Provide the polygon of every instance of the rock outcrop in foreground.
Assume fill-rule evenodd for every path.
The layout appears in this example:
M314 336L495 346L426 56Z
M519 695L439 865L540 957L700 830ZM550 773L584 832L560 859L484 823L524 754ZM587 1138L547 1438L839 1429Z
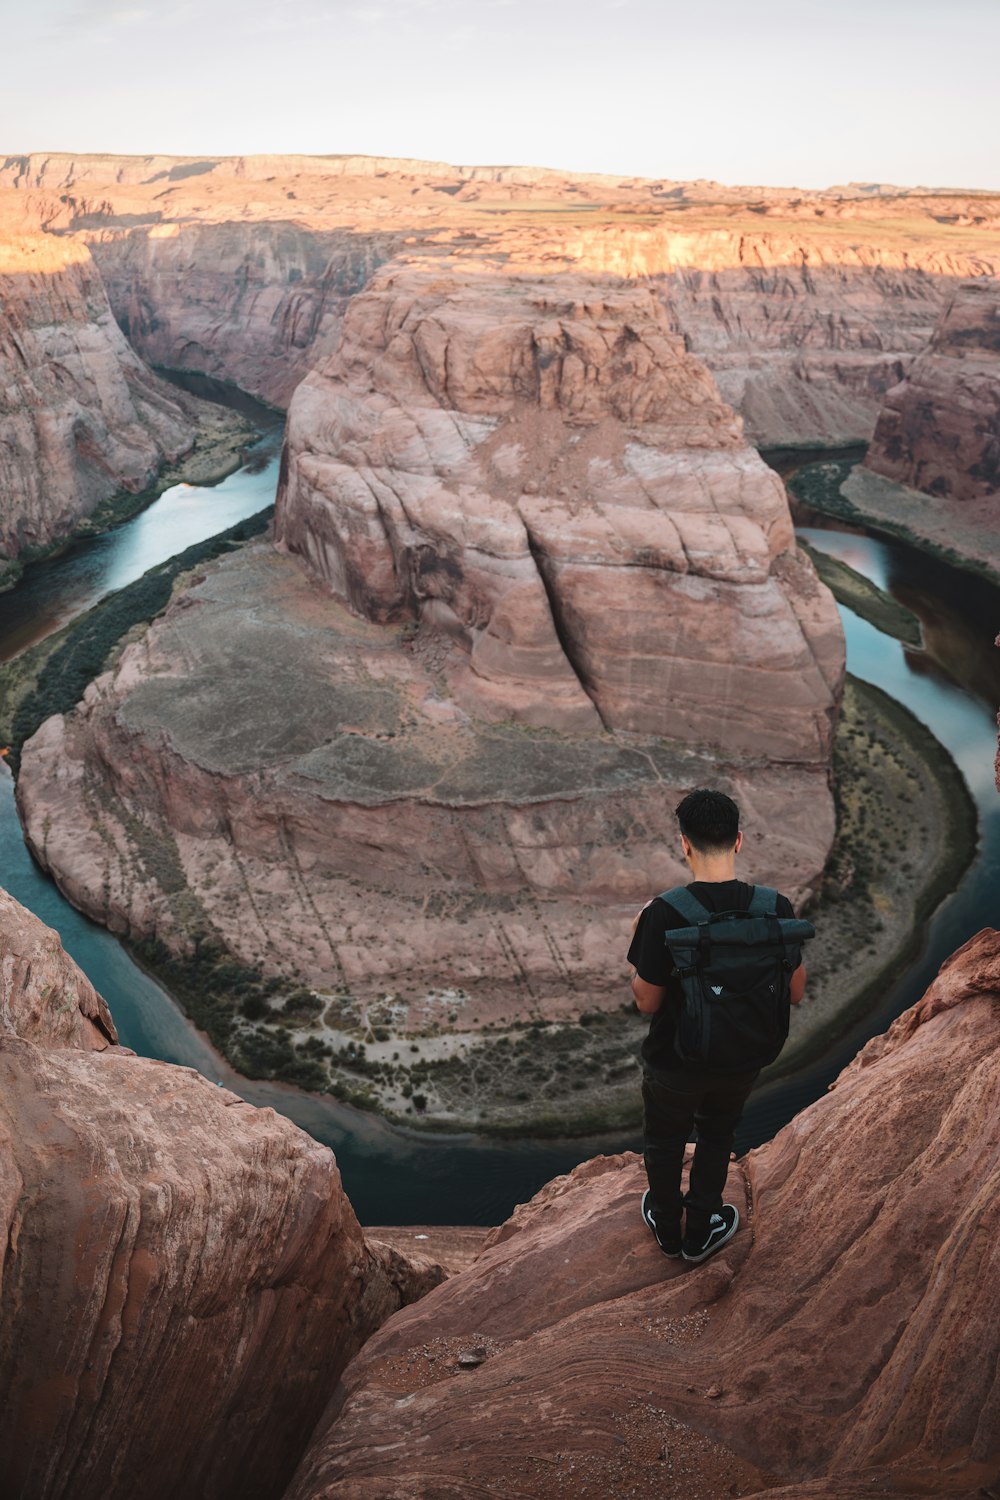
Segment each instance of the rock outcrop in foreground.
M991 1493L1000 1471L1000 986L1000 933L986 929L956 953L920 1002L865 1048L828 1093L730 1171L729 1193L745 1223L730 1245L701 1268L665 1260L639 1220L642 1166L635 1156L597 1158L549 1185L500 1228L472 1267L389 1321L349 1367L287 1500L407 1500L482 1495L540 1497L697 1495L703 1500L757 1493L794 1496L973 1496Z
M175 459L192 447L198 426L193 403L152 374L127 343L111 312L100 275L83 243L39 234L0 238L0 517L0 558L14 559L25 546L41 546L65 534L102 501L122 489L135 493L143 489L166 461Z
M190 1070L139 1058L119 1046L106 1008L48 930L4 894L0 894L0 1233L5 1247L0 1284L1 1493L19 1500L175 1500L179 1495L266 1499L280 1496L340 1370L385 1316L441 1278L437 1268L413 1265L384 1246L368 1248L343 1192L333 1155L273 1111L255 1109Z

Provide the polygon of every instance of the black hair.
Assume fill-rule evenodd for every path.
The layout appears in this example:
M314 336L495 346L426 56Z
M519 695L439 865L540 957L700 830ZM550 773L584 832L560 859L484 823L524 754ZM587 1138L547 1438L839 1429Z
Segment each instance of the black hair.
M681 831L699 853L713 853L733 849L739 830L739 808L733 800L723 793L710 789L700 788L691 792L678 804L676 811Z

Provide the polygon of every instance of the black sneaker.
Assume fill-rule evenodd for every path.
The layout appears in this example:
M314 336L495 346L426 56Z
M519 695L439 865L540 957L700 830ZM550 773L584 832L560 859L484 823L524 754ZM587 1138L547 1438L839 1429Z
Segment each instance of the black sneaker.
M670 1258L680 1258L682 1252L681 1235L679 1226L673 1233L666 1230L658 1224L656 1215L649 1202L650 1198L650 1193L648 1189L644 1192L641 1202L641 1212L644 1221L653 1234L662 1252Z
M711 1215L707 1232L696 1240L685 1234L682 1247L683 1258L690 1262L701 1262L710 1257L734 1236L739 1226L739 1213L735 1206L724 1203L720 1213Z

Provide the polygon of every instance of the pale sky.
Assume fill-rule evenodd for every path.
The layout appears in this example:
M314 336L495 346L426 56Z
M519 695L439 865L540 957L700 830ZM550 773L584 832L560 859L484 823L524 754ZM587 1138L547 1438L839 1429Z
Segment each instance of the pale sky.
M705 0L268 0L0 0L0 154L45 151L229 155L249 153L370 153L470 163L515 163L679 179L714 178L721 182L816 187L854 180L1000 189L1000 0Z

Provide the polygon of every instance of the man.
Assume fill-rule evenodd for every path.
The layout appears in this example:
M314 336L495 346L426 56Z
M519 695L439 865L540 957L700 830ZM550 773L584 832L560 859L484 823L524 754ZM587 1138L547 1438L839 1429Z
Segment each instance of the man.
M674 1049L675 1028L684 997L664 935L669 929L689 927L689 921L658 897L646 905L637 918L628 957L635 970L631 985L638 1009L652 1019L643 1049L644 1159L650 1188L642 1199L642 1215L665 1255L698 1263L716 1253L739 1228L739 1210L722 1200L736 1128L759 1069L722 1074L682 1060ZM747 911L755 888L736 878L735 862L743 843L737 804L723 793L700 788L686 796L676 809L684 858L694 878L686 888L710 912ZM682 1197L681 1178L685 1147L693 1127L697 1132L688 1193ZM805 990L806 970L801 962L791 976L790 1002L798 1005ZM779 894L775 913L779 918L795 916L789 900Z

